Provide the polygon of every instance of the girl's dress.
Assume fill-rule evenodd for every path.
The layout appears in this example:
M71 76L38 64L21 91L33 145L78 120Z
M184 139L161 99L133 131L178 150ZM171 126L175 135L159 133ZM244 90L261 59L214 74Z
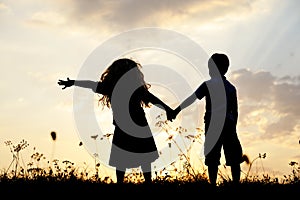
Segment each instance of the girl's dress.
M115 127L114 132L110 157L109 161L109 165L122 169L139 167L143 164L148 164L156 160L159 156L156 144L150 128L147 121L145 113L143 107L141 103L142 100L148 102L153 103L157 103L157 98L153 94L146 90L142 89L137 89L131 96L128 103L124 102L124 99L119 99L112 101L111 105L112 111L114 117L113 123ZM104 90L103 90L101 86L101 82L99 82L96 92L102 94ZM122 92L126 92L126 88L123 88ZM116 118L117 114L119 116Z

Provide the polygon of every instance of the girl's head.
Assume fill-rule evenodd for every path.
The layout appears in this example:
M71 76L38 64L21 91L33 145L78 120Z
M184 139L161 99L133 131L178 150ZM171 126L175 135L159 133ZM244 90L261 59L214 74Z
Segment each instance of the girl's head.
M134 68L139 69L141 68L141 65L130 59L124 58L116 60L106 69L106 70L102 75L101 77L101 81L108 80L112 82L112 83L116 83L113 81L118 81L125 73Z
M102 97L99 101L101 101L103 105L110 106L111 96L114 88L117 83L123 75L124 75L131 70L134 69L134 73L131 72L130 74L134 74L134 77L131 77L130 81L134 81L133 80L137 81L137 84L141 85L144 90L149 90L147 89L151 86L145 82L143 73L141 71L142 66L138 63L131 59L126 58L122 58L114 61L103 73L100 78L100 82L102 83L103 92L103 96Z

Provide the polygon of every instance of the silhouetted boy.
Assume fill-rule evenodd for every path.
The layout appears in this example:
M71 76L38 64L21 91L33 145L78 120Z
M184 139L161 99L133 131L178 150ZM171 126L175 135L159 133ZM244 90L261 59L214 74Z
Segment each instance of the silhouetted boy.
M174 110L172 118L175 118L180 111L193 103L197 99L201 100L204 96L206 100L206 109L204 118L205 128L205 140L204 145L205 163L208 167L209 178L212 185L216 185L218 169L218 165L220 165L221 149L223 147L226 161L226 165L231 167L232 178L234 183L238 183L240 180L240 172L241 170L240 165L243 161L243 154L241 145L237 135L236 128L238 117L238 109L237 92L235 86L228 81L225 76L229 66L229 59L225 54L215 53L209 58L208 63L209 74L211 78L200 85L193 94L186 99Z

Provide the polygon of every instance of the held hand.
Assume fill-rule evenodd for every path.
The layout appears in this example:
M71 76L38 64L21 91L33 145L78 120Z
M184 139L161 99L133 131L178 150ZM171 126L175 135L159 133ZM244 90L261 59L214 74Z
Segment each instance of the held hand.
M167 110L167 114L166 112L167 116L167 120L172 121L174 120L180 111L180 107L177 107L174 111L173 109Z
M175 118L173 114L174 110L170 108L166 110L167 120L169 121L173 121L174 117Z
M179 106L174 110L172 110L168 113L167 114L167 119L171 121L173 121L177 116L180 111L181 110Z
M65 88L73 86L75 81L74 80L70 80L68 77L66 81L62 80L60 80L58 81L58 85L60 85L65 86L61 89L65 89Z

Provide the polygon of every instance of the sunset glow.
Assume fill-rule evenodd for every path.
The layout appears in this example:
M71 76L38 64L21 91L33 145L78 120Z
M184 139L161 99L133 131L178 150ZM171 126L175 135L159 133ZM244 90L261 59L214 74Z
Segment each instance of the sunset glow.
M263 153L267 155L263 162L263 170L258 163L258 171L281 175L290 173L289 161L300 161L299 147L300 131L300 48L300 16L299 12L300 2L296 0L246 0L238 1L234 0L224 1L220 0L206 1L191 0L157 1L138 0L134 1L121 1L47 0L43 1L25 0L2 0L0 6L1 44L0 48L1 58L0 89L1 93L0 108L1 112L0 121L0 169L7 169L13 158L5 142L9 140L16 144L24 139L30 144L22 154L25 163L29 162L34 147L48 159L69 160L79 165L87 165L93 168L95 160L92 153L87 151L85 145L79 145L81 139L75 124L73 105L73 87L62 91L57 84L58 79L76 78L84 62L94 49L113 36L132 29L147 27L154 27L171 30L183 34L200 45L208 55L217 52L224 52L230 57L230 67L226 77L237 86L239 103L238 133L245 153L252 159ZM126 54L143 64L160 64L184 71L189 64L168 53L146 49ZM112 118L109 110L104 110L96 104L99 96L95 95L95 113L103 131L110 133L112 129ZM183 127L190 131L195 131L203 126L203 101L197 101L182 117L199 118L197 126ZM153 84L152 91L174 109L179 103L166 88ZM206 66L201 66L202 79L198 81L191 74L187 74L194 90L209 75ZM201 145L197 144L193 148L195 163L201 167ZM114 176L114 169L107 166L101 170L110 176ZM159 110L150 110L147 116L159 115ZM53 142L50 133L56 131L57 137ZM157 76L162 78L167 75L157 71ZM155 121L151 121L151 128L156 131ZM161 140L157 142L160 146L166 138L161 135ZM97 150L107 151L96 144ZM178 120L170 124L177 127ZM151 78L149 74L145 73L145 79ZM87 137L98 133L87 133ZM91 146L95 141L91 139ZM102 75L100 70L97 75Z

